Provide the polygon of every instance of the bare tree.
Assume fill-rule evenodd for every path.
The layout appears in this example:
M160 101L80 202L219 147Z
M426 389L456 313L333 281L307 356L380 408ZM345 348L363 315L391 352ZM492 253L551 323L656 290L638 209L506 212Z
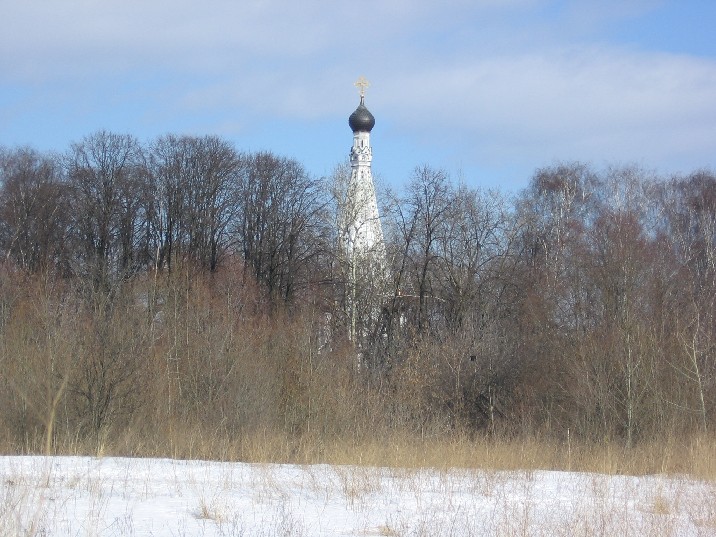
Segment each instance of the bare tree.
M65 242L68 230L68 212L66 191L61 168L56 158L41 154L29 148L23 148L0 154L0 240L6 257L11 258L21 267L32 272L53 268L62 274L66 270L67 254Z
M505 202L495 193L484 194L461 185L455 191L449 207L444 231L438 238L438 260L436 292L444 299L445 322L448 329L458 329L472 315L483 316L487 313L485 308L490 302L499 303L499 296L489 296L500 289L494 286L501 262L508 251L510 240Z
M436 276L437 262L440 256L439 241L445 234L454 193L448 177L444 171L423 166L416 168L408 185L406 194L393 209L393 221L402 240L402 258L399 263L401 268L397 276L399 283L398 292L401 296L414 297L416 305L414 322L419 332L428 329L431 323L431 315L429 309L436 299L434 287Z
M290 303L298 289L318 279L318 275L312 270L316 268L315 260L325 251L321 233L323 221L320 214L325 204L319 182L310 177L297 161L276 156L270 153L257 153L247 157L238 186L238 201L239 217L235 230L240 248L246 261L252 268L258 280L265 286L270 297Z
M191 258L209 271L215 271L219 263L230 247L229 227L236 215L236 186L242 163L241 158L229 143L215 136L197 137L179 137L168 135L153 142L149 156L153 201L151 213L151 225L155 254L155 267L160 268L166 265L170 270L177 257Z
M95 291L107 292L112 290L118 282L139 270L141 262L137 258L137 242L143 237L139 230L144 219L141 190L145 175L142 151L136 139L128 135L121 135L100 131L73 145L66 158L66 165L73 211L72 232L75 246L76 272L89 278Z
M686 384L690 389L672 394L672 403L680 408L692 410L699 415L701 428L706 431L716 406L716 324L714 318L716 287L716 177L708 171L698 171L685 178L675 178L666 185L663 203L666 226L664 232L669 240L666 247L676 256L676 263L673 269L674 284L668 288L670 292L670 309L674 314L673 327L678 337L678 345L669 362L678 376L678 385ZM689 393L695 393L695 397L689 397Z

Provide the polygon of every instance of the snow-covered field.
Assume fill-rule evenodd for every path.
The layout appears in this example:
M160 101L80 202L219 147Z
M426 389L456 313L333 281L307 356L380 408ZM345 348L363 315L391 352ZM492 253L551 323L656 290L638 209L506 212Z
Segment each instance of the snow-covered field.
M662 536L667 535L716 535L716 484L683 478L658 476L631 477L545 471L521 472L371 468L321 465L308 466L114 458L58 457L0 457L0 535L81 536L107 535L128 536L403 536L541 535L545 536L602 535Z

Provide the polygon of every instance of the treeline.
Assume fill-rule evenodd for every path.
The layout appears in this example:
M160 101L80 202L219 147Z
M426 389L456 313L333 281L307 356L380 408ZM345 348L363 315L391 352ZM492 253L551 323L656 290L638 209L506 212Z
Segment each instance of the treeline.
M331 178L314 179L297 161L266 153L242 153L222 138L165 136L143 145L131 136L98 131L57 156L25 148L0 150L0 445L12 450L53 449L89 438L116 443L122 437L163 448L193 429L210 438L314 438L317 446L336 439L357 442L393 432L424 437L435 435L530 434L627 445L668 435L708 434L716 425L716 176L708 170L666 179L632 166L598 171L577 162L537 170L527 189L513 197L468 187L431 166L417 167L401 191L386 193L381 200L388 266L381 277L361 275L340 246L341 226L349 207L346 166L339 167Z

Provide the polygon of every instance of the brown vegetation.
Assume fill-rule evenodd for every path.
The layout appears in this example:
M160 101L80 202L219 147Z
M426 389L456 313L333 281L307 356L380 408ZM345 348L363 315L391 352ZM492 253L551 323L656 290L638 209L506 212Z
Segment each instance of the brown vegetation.
M298 163L268 154L242 155L221 139L166 137L145 148L129 137L97 132L59 158L25 149L0 151L0 449L6 452L89 452L225 459L351 462L405 465L521 466L619 471L690 471L713 476L716 407L716 177L706 171L663 180L629 167L599 173L575 163L540 170L513 203L503 196L454 185L444 172L419 167L403 194L389 194L384 215L391 276L382 290L374 282L349 281L333 225L340 207L327 184L309 178ZM364 305L354 341L348 341L348 297L364 297Z

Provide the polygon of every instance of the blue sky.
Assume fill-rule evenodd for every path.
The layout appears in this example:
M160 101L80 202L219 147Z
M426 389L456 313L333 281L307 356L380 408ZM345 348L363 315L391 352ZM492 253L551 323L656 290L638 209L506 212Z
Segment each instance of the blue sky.
M315 177L327 175L346 158L352 141L346 119L359 102L354 82L362 74L371 81L365 102L377 119L372 135L374 171L382 184L397 187L406 182L415 166L425 164L444 169L471 186L512 191L525 187L536 168L578 159L600 167L633 163L666 175L716 166L716 2L639 0L565 1L529 0L353 0L285 2L274 0L0 0L0 145L63 151L73 142L100 129L131 134L146 142L164 133L223 136L242 150L267 150L300 160Z

